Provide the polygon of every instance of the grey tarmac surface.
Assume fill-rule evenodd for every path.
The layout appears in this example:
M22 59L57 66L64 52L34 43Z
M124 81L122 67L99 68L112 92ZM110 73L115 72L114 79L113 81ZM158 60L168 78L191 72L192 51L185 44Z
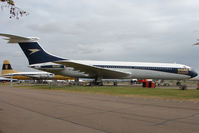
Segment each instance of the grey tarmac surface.
M199 133L199 103L193 102L174 101L146 98L141 98L118 96L113 96L93 94L77 93L62 91L43 90L20 88L13 88L4 86L0 86L0 133L105 133L130 133L134 132L139 133Z

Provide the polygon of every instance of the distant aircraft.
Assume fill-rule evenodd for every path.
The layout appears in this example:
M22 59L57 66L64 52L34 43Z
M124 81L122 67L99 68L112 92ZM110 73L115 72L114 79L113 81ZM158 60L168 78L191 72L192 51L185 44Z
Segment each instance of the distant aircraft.
M72 78L64 76L59 75L55 75L51 73L47 72L20 72L13 70L9 61L8 60L4 60L3 64L2 69L1 75L4 77L8 77L10 78L12 77L14 79L23 80L40 79L40 80L44 79L48 80L46 79L53 80L63 80L72 79Z
M18 43L28 59L30 67L51 72L55 74L58 74L72 77L81 78L90 78L94 79L94 84L98 85L102 85L102 79L166 79L179 80L192 78L198 75L191 67L182 64L160 63L133 62L128 62L106 61L97 61L79 60L75 60L67 59L55 56L45 51L41 48L37 42L40 38L32 37L23 37L14 35L6 34L0 34L0 36L4 36L8 43ZM64 65L64 69L58 71L52 67L54 66L59 66ZM42 68L43 65L48 66L48 68Z

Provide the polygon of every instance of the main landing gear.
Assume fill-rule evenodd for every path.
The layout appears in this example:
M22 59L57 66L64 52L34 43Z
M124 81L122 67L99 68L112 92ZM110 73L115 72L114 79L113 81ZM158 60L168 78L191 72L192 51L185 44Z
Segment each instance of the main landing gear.
M91 83L90 81L90 86L103 86L102 78L100 77L95 78Z
M179 80L176 84L179 88L181 90L186 90L187 88L187 84L186 86L185 81L183 81L183 85Z

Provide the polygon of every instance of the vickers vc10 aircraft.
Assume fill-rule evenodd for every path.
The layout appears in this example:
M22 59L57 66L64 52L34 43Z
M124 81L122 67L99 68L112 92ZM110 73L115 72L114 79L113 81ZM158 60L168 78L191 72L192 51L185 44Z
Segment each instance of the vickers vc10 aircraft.
M67 76L79 78L90 78L94 79L94 84L98 85L102 84L102 79L159 79L164 79L179 80L192 78L198 75L191 67L181 64L161 63L157 63L135 62L130 62L108 61L101 61L79 60L72 60L67 58L63 58L52 55L42 49L38 43L39 38L33 37L23 37L14 35L6 34L0 34L0 36L4 36L8 43L18 43L21 48L28 59L30 67L54 73L55 74L65 75Z

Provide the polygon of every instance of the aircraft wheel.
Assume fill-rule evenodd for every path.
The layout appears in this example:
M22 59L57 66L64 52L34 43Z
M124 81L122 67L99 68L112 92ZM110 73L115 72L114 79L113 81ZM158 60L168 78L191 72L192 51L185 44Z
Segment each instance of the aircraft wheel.
M103 86L103 82L99 82L98 85L99 86Z
M114 86L117 86L119 84L116 82L114 82Z
M186 90L187 88L187 86L185 85L183 85L181 86L180 87L181 90Z
M181 82L178 81L176 84L177 86L181 86Z

